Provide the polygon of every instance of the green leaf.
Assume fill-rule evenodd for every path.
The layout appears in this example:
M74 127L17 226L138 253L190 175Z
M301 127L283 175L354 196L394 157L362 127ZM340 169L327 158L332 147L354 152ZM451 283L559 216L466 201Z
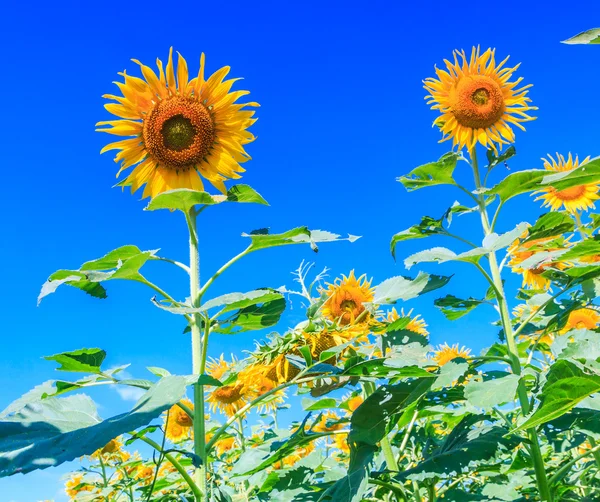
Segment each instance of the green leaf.
M485 415L467 415L452 431L442 446L426 459L415 467L407 470L397 476L399 480L410 479L418 481L431 478L441 477L446 478L455 477L469 469L472 462L486 461L496 456L499 451L503 451L516 445L518 441L516 438L506 438L507 428L490 425L472 427L476 423L485 421L490 418Z
M47 395L53 394L55 391L54 380L49 380L35 387L7 406L0 414L0 420L11 414L19 411L27 405L42 400Z
M432 378L421 378L395 385L384 385L380 387L363 402L354 412L351 419L351 428L348 439L349 444L362 443L374 446L389 432L392 416L401 412L407 407L418 400L429 390L433 382Z
M541 403L535 412L523 423L516 428L513 432L519 431L538 426L561 416L569 411L585 398L600 391L600 376L585 372L581 367L570 361L562 359L554 363L548 371L546 382L539 397Z
M131 411L101 422L92 399L82 393L64 398L48 398L34 405L29 404L17 413L0 421L0 477L42 469L60 464L94 452L119 435L134 430L147 424L182 398L185 392L187 381L186 377L171 376L160 379L137 403Z
M438 161L426 164L418 167L406 175L396 178L409 192L426 186L441 185L456 185L453 175L456 165L459 160L464 160L464 158L460 153L450 152L441 157Z
M509 159L516 155L516 151L515 147L512 145L499 155L497 157L495 153L492 149L487 150L486 155L488 162L488 169L490 170L499 164L505 162Z
M487 411L496 406L514 401L516 392L519 382L519 376L501 371L490 371L482 375L482 381L474 379L469 381L466 385L464 394L467 401L477 408L481 408Z
M561 255L561 260L570 261L576 259L598 255L600 255L600 235L596 235L592 238L588 239L579 242L574 246Z
M326 242L331 242L345 240L352 242L356 241L359 237L350 235L346 238L342 238L338 235L330 232L319 230L310 230L306 227L299 227L280 234L272 234L268 233L268 228L242 235L251 239L251 243L248 249L250 251L285 245L308 243L316 253L318 250L317 243Z
M379 358L377 359L370 359L353 365L345 369L340 376L362 376L393 377L408 377L431 378L436 378L436 375L414 365L406 365L402 367L393 366L388 364L389 358Z
M431 389L436 390L445 387L449 387L456 384L455 383L458 379L464 375L469 368L469 364L466 362L460 362L460 359L455 360L451 360L440 368L439 374Z
M314 401L310 399L302 399L302 405L305 411L318 411L324 409L337 408L337 401L332 398L325 398L317 401Z
M451 277L432 275L420 272L415 279L399 276L393 277L386 280L375 287L374 298L371 303L375 305L389 305L394 304L399 300L407 301L430 291L441 288L447 284Z
M557 236L566 233L571 233L574 229L574 222L572 217L568 214L561 212L550 212L539 217L535 224L528 229L527 237L523 242L528 242L533 240Z
M61 365L56 369L61 371L93 373L98 374L102 373L101 365L106 356L106 352L98 348L92 348L90 349L82 349L70 352L61 353L50 356L45 356L44 359L51 361L55 361Z
M268 289L261 289L243 293L229 293L205 302L202 306L202 310L208 310L217 307L223 307L221 312L224 313L258 304L265 303L284 298L282 294L274 290Z
M207 192L188 189L177 189L164 192L158 195L151 200L145 209L150 211L161 209L178 210L188 213L195 205L214 205L223 202L257 203L264 205L269 205L261 195L248 185L242 184L235 185L228 189L226 196L217 195L213 196Z
M434 305L439 308L446 318L450 320L455 320L460 318L467 314L485 301L479 300L471 297L467 299L461 299L449 294L442 298L434 300Z
M580 33L562 42L562 43L567 44L600 44L600 28L595 28Z
M266 328L275 325L279 320L286 307L286 299L280 295L276 299L257 304L250 305L235 312L227 319L218 320L218 326L214 331L225 334L235 334L247 331L258 330Z
M197 383L198 385L219 387L223 385L223 383L219 380L207 374L202 374L204 375L200 375L194 383Z
M159 259L156 255L157 250L142 251L135 246L129 245L115 249L101 258L84 263L79 270L60 270L52 274L43 286L38 297L38 305L45 296L55 292L60 285L65 284L78 288L97 298L106 298L106 290L99 283L113 279L144 280L138 270L149 260Z
M485 193L490 194L497 194L503 203L520 194L534 191L539 188L542 180L549 172L545 170L526 170L512 173L506 177L498 184Z

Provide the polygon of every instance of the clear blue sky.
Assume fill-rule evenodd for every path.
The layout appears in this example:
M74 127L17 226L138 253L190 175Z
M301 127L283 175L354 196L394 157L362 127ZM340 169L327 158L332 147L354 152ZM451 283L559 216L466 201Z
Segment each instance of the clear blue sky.
M213 294L292 283L290 273L303 258L331 268L334 275L352 270L374 276L374 283L407 271L388 254L391 235L417 222L422 213L437 217L456 199L466 203L460 194L443 188L407 193L394 179L417 165L436 159L448 150L430 124L436 115L424 105L422 83L454 48L496 46L499 59L510 53L512 63L523 62L519 75L535 85L531 92L539 119L517 136L518 157L510 162L511 170L540 167L539 157L553 151L600 155L599 123L600 48L562 45L558 41L600 24L600 7L597 1L533 5L538 2L465 3L437 2L402 7L399 2L192 2L106 2L52 3L13 2L4 7L0 23L0 44L2 48L1 117L3 216L0 220L0 261L3 265L1 294L3 349L0 356L0 409L41 381L58 376L41 356L96 345L108 351L107 366L132 362L130 374L144 378L147 365L163 366L175 373L189 373L188 339L178 319L150 305L151 293L138 284L108 283L109 298L101 302L67 287L35 307L40 285L57 268L73 268L120 245L135 244L144 249L160 248L165 256L185 261L188 253L184 220L177 214L141 211L146 203L112 187L117 169L110 154L98 155L108 136L93 132L96 121L109 119L100 95L113 92L118 71L138 72L130 57L152 65L157 57L166 58L170 45L185 56L193 72L202 51L206 53L209 72L227 64L261 105L245 181L271 202L271 208L231 205L206 212L202 220L202 270L204 278L245 245L240 233L265 226L279 232L299 225L364 236L359 242L324 245L317 256L304 246L267 250L232 268L215 286ZM450 324L431 305L436 293L405 305L423 314L430 326L432 343L461 342L477 351L494 341L495 329L489 325L493 312L482 308L458 324ZM0 499L29 502L45 498L61 500L63 467L0 480ZM467 267L431 266L427 270L456 275L447 291L460 296L481 295L486 286ZM179 299L186 297L186 278L162 264L151 264L148 274ZM502 232L541 213L538 204L526 199L509 205L499 227ZM114 391L94 393L104 418L132 406ZM214 338L211 355L250 348L253 335ZM452 244L433 239L410 242L397 249L402 258L428 245ZM464 218L455 225L479 240L477 220ZM285 319L290 325L298 321L302 312L296 303Z

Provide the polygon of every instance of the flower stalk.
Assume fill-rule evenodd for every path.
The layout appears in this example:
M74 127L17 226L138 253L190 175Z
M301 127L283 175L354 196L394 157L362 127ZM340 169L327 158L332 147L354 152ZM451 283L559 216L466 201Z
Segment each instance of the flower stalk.
M521 365L512 324L498 262L494 250L488 254L491 277L496 295L497 304L505 337L512 372L517 375L521 375ZM530 448L536 476L536 480L542 501L553 502L536 431L533 427L527 431L530 442ZM482 187L477 157L476 148L472 147L469 151L477 194L479 211L485 235L487 236L493 232L493 228L489 220L484 196L481 192ZM523 415L527 415L531 409L526 386L520 381L516 390ZM498 215L498 211L494 218L494 223Z

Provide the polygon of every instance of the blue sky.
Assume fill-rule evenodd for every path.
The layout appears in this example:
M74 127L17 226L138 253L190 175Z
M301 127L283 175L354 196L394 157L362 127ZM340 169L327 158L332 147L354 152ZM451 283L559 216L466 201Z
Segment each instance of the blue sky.
M101 302L67 287L35 307L40 285L57 268L73 268L120 245L134 244L178 260L187 260L186 224L178 213L141 211L146 202L112 187L117 169L110 154L98 155L110 137L94 132L94 122L108 119L101 94L113 92L119 70L138 74L131 57L152 65L157 56L165 60L170 46L181 52L194 72L201 52L206 52L209 72L228 64L261 106L254 130L259 139L247 149L253 157L243 180L261 193L272 206L229 205L205 212L201 221L202 274L205 279L246 244L240 233L267 226L277 233L300 225L363 236L358 242L323 245L318 255L301 246L266 250L235 266L215 284L213 294L293 283L291 273L303 259L316 262L316 269L330 266L332 276L353 270L374 277L374 283L406 272L401 262L395 264L388 251L391 235L417 222L422 213L437 217L456 200L467 203L460 193L441 187L407 194L395 178L449 150L430 125L435 116L423 103L422 81L457 48L496 46L499 59L510 53L512 63L523 62L518 74L534 85L531 93L540 118L517 136L518 156L510 162L511 170L540 167L539 157L552 152L600 155L598 136L600 48L560 45L559 41L600 23L598 2L575 2L537 7L534 2L504 2L500 5L429 2L426 7L389 2L240 2L187 4L118 2L13 3L4 8L0 24L3 76L1 83L2 182L4 215L0 220L0 260L3 265L1 296L3 348L0 358L0 409L40 382L58 376L41 356L95 345L108 351L107 366L131 363L130 374L146 378L145 366L163 366L178 374L190 372L189 342L180 320L150 305L151 292L136 284L108 283L109 298ZM431 306L435 293L404 305L424 315L430 326L432 343L459 342L478 350L494 342L493 312L484 308L453 325ZM63 467L0 480L1 499L27 502L61 497ZM446 291L460 296L481 295L486 287L469 268L452 265L425 267L437 273L456 274ZM165 265L152 263L147 273L178 299L187 296L185 276ZM509 204L498 226L502 232L543 212L528 197ZM251 348L254 335L214 338L211 355ZM103 418L132 406L114 391L95 392ZM400 258L431 245L452 245L433 239L408 242L397 249ZM454 224L472 239L481 239L477 219L463 217ZM284 320L290 325L300 320L300 306L296 301ZM513 276L507 284L517 287L519 280ZM507 172L498 167L495 179Z

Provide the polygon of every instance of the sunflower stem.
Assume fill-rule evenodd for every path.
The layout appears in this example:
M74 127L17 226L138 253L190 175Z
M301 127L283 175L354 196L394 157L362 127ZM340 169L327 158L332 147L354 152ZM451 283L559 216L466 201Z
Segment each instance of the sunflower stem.
M510 359L512 372L517 375L521 375L521 366L505 294L504 287L495 253L491 251L488 256L491 276L496 294L496 299ZM540 493L541 500L551 502L552 498L537 435L534 427L527 431L531 446L531 450L538 488ZM482 187L477 158L476 148L474 147L469 150L475 183L478 194L478 204L483 228L486 236L494 232L489 220L484 195L478 191ZM527 391L521 379L517 389L517 393L523 415L527 415L531 409ZM499 213L499 208L494 218L495 221Z
M194 473L195 483L200 489L200 494L195 493L196 502L200 502L204 494L205 500L209 500L207 477L208 471L205 438L205 408L204 385L194 384L194 417L193 421L194 439L194 453L201 459L201 465ZM190 249L190 295L191 303L194 308L200 308L200 265L195 212L193 209L185 215L190 235L189 241ZM206 332L210 327L208 322L204 322L206 328L203 340L201 336L202 319L199 313L193 313L190 322L192 345L192 373L199 378L202 374L206 357L208 337Z

